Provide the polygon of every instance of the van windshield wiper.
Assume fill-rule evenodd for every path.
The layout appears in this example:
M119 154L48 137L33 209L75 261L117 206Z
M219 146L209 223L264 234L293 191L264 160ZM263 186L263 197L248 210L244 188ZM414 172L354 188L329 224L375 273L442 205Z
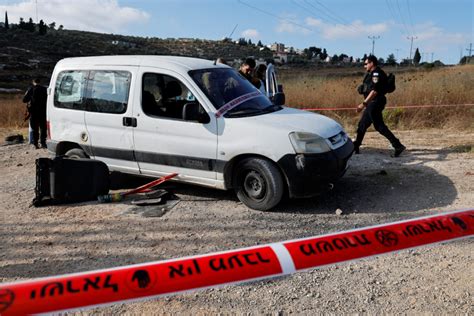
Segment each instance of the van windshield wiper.
M247 109L243 109L236 111L231 111L227 112L226 116L229 117L239 117L251 115L254 115L262 112L262 109L248 108Z
M262 109L260 110L263 112L268 113L277 111L282 109L283 108L279 105L277 105L273 104L269 106Z

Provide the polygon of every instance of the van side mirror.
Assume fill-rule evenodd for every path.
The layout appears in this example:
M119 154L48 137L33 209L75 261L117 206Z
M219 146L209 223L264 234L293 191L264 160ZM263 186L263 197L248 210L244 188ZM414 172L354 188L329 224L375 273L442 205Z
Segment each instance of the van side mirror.
M278 105L284 105L285 103L285 94L282 92L278 92L276 93L275 93L272 99L273 104Z
M183 120L190 121L195 121L204 124L206 124L210 122L210 118L209 116L200 105L199 103L193 102L189 102L191 103L186 103L183 108L182 115Z

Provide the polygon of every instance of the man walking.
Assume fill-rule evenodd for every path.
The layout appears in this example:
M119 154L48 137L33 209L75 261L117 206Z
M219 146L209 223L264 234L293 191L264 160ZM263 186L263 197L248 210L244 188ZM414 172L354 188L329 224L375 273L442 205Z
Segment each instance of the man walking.
M27 104L27 109L30 115L30 125L32 129L32 133L33 139L32 143L37 150L40 142L42 148L47 148L46 141L47 136L46 117L46 111L47 91L46 87L42 86L40 83L40 79L34 79L32 83L33 84L27 91L23 98L23 102Z
M383 70L378 65L378 61L376 57L371 54L365 61L364 63L367 73L364 78L363 83L359 88L359 93L364 95L364 101L357 106L357 112L364 111L358 125L356 140L354 142L354 153L359 155L359 149L362 143L365 133L372 123L377 131L389 140L394 150L394 157L398 157L406 148L394 135L384 123L382 113L385 107L387 101L385 96L387 87L387 76Z

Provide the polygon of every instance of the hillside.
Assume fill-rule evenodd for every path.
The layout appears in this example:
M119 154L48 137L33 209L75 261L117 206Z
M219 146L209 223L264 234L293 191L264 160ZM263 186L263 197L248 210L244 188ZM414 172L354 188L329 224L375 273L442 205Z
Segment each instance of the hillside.
M198 57L208 59L214 59L218 57L224 57L227 61L252 56L259 58L272 58L271 51L260 51L258 47L252 45L242 46L231 42L194 39L166 39L137 37L67 30L49 30L47 34L41 35L17 28L8 30L0 28L0 84L0 88L15 89L25 89L33 77L39 76L48 80L56 62L63 58L70 57L104 55L174 55Z

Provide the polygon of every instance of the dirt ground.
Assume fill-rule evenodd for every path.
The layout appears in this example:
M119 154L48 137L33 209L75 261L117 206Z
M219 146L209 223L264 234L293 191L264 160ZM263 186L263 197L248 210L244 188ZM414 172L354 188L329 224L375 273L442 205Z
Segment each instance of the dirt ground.
M361 153L350 160L350 168L333 190L317 198L285 201L271 212L261 212L249 209L239 202L233 193L183 185L167 185L182 200L161 217L147 217L130 212L131 205L124 203L107 204L87 203L36 208L29 206L34 196L36 158L48 156L45 150L35 150L25 144L0 147L0 237L0 282L20 280L183 257L335 232L447 211L474 207L474 132L441 130L398 131L396 133L409 149L399 158L391 158L387 141L375 132L369 132ZM287 277L199 291L141 302L122 304L86 310L85 314L215 314L219 313L254 314L313 314L317 313L346 314L351 313L474 314L474 279L473 238L463 240L302 272ZM142 179L117 176L115 186L128 185L132 187Z

